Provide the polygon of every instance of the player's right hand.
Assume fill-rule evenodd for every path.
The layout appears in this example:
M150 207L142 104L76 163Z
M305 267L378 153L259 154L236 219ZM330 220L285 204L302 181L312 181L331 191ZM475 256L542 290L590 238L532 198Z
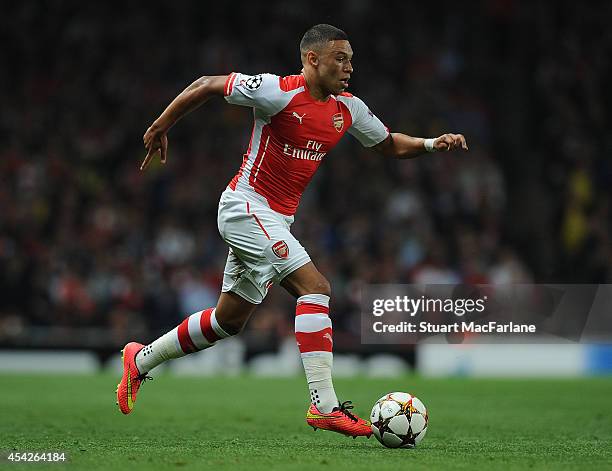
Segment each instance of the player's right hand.
M148 128L143 137L144 146L147 151L147 153L140 167L141 171L145 169L155 155L159 152L160 154L160 160L162 164L165 164L167 155L168 141L166 133L161 131L154 125Z
M467 152L468 148L467 143L465 137L461 134L457 134L447 133L435 139L434 144L434 149L437 151L449 151L457 149L462 149Z

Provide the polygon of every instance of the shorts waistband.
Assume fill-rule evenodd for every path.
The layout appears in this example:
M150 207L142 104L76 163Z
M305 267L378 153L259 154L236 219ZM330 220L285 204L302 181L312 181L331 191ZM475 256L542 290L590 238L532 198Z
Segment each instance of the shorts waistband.
M253 191L245 191L238 189L233 189L228 185L222 194L230 194L236 197L241 198L252 203L256 203L264 206L271 211L280 218L284 219L288 224L292 224L294 221L294 216L288 216L278 212L270 208L268 201L265 197Z

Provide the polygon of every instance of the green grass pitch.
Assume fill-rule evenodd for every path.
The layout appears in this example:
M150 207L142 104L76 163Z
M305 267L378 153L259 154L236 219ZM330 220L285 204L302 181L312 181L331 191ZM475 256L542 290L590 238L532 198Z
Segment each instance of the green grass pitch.
M154 381L144 385L133 413L124 417L115 406L114 394L117 377L107 375L85 376L0 376L0 448L5 456L7 451L65 450L71 461L65 464L15 464L2 460L0 469L100 469L135 470L170 469L321 470L345 470L518 469L612 469L612 378L573 380L524 380L428 379L410 376L393 379L336 379L336 388L343 398L353 400L358 413L367 416L375 400L385 393L397 390L411 392L423 400L430 412L428 435L417 449L386 450L373 438L355 440L325 431L313 431L304 421L308 398L304 379L220 378L196 378L174 377L161 374Z

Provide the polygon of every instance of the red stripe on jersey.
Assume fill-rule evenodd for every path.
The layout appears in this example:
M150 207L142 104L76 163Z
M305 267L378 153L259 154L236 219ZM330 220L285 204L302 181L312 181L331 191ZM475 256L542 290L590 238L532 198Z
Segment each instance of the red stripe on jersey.
M249 185L255 188L255 184L259 170L263 162L269 143L270 137L267 127L264 127L260 140L260 143L265 137L265 143L262 149L260 144L258 155L254 162L250 172Z
M247 156L250 155L252 149L253 139L256 127L256 124L254 124L252 130L251 136L249 142L248 148L246 152L245 157L249 157Z
M229 184L229 185L232 190L236 190L237 185L238 181L241 177L243 175L244 169L248 161L248 157L251 152L253 140L256 127L254 124L252 131L251 137L250 139L248 148L246 152L243 156L243 160L240 168L238 172L232 179Z
M236 188L238 181L242 175L247 162L248 162L248 154L244 154L242 164L241 166L238 173L233 177L229 184L229 185L232 190L236 190Z
M230 188L235 191L237 186L238 181L243 174L246 165L248 161L248 156L250 155L252 147L253 139L255 131L255 124L252 130L251 138L250 139L248 148L246 152L243 156L243 160L239 170L237 174L233 177L229 184Z
M189 336L188 325L189 318L186 318L178 327L178 338L181 348L185 354L196 352L198 350Z
M320 331L307 333L299 332L295 333L298 346L300 353L304 353L316 351L332 352L333 348L332 332L332 328L326 328Z
M329 314L329 307L323 305L312 303L307 303L305 302L297 304L296 309L296 315L307 314L316 314L320 313Z
M221 338L215 332L212 327L211 322L211 315L214 308L209 308L201 313L200 320L200 326L203 334L207 341L212 344Z
M258 217L254 214L253 215L253 216L255 220L264 233L268 240L272 240L271 239L269 235L260 221Z

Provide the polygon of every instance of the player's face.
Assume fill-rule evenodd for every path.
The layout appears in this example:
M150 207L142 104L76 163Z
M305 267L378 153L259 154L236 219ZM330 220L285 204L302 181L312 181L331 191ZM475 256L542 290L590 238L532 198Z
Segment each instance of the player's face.
M326 89L330 94L337 95L346 90L353 70L351 61L354 53L348 40L337 40L329 42L327 46L322 50L319 56L319 63L318 72L322 87Z

